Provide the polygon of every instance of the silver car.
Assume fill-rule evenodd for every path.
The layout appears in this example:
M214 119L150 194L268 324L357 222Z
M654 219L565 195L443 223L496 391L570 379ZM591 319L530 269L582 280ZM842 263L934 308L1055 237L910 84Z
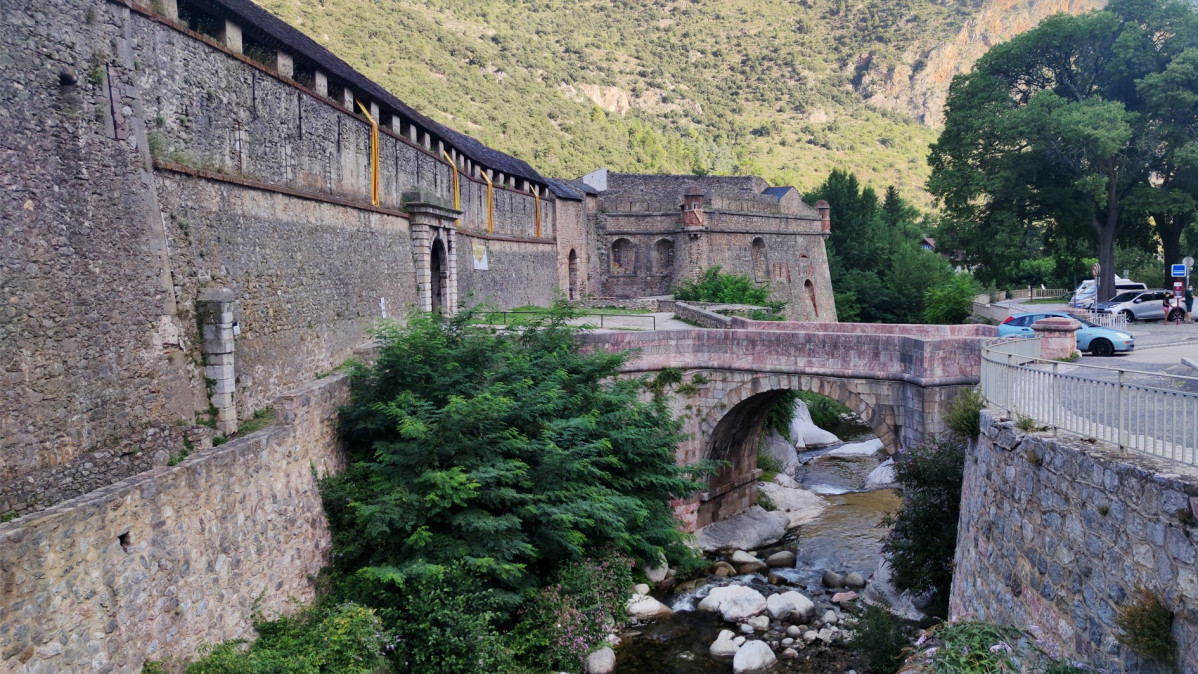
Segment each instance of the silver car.
M1097 303L1096 309L1099 313L1122 314L1129 322L1137 320L1161 320L1166 319L1164 304L1164 299L1169 298L1172 308L1169 313L1168 320L1175 320L1181 311L1177 306L1172 293L1166 290L1150 290L1142 291L1134 290L1119 293L1109 301Z

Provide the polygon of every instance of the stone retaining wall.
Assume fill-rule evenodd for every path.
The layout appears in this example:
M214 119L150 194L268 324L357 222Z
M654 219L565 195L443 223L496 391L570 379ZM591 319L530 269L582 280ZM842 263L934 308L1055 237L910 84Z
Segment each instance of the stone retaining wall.
M77 671L139 672L145 660L193 655L201 644L253 636L251 620L256 610L270 617L313 599L312 577L327 563L330 541L315 477L341 468L344 461L336 435L337 408L349 401L349 381L345 375L333 375L280 397L276 405L277 425L193 455L176 466L156 469L0 526L0 671L26 674Z
M1117 609L1130 601L1139 586L1158 594L1176 614L1173 631L1178 643L1182 673L1198 673L1198 529L1193 523L1198 513L1198 469L1146 455L1122 453L1111 447L1070 438L1024 433L993 411L983 411L981 436L967 457L951 604L952 619L978 619L1035 628L1058 655L1076 658L1107 671L1157 671L1115 640Z

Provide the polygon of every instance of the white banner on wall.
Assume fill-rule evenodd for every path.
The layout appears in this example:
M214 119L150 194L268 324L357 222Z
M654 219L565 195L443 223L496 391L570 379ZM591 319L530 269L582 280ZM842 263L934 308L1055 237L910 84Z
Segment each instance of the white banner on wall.
M489 263L486 245L482 242L476 241L472 243L472 252L474 267L475 270L489 270Z

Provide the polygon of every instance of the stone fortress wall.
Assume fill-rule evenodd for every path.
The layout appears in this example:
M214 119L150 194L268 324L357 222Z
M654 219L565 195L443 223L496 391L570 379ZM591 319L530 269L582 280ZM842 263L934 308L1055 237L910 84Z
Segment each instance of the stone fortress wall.
M1159 671L1115 640L1117 607L1131 602L1138 587L1156 593L1175 614L1173 632L1178 644L1180 672L1198 672L1198 527L1198 472L1192 467L1142 454L1127 455L1109 446L1022 432L1014 424L988 409L982 413L982 434L967 456L950 609L953 619L971 618L1027 627L1061 656L1077 658L1104 671Z

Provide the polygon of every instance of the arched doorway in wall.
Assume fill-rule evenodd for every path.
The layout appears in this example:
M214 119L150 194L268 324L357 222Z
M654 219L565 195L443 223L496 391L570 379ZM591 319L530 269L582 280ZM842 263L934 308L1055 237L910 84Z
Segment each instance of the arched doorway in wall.
M568 296L570 300L577 300L580 296L578 281L578 256L575 250L571 248L568 258Z
M674 241L668 239L660 239L655 243L654 248L653 273L662 275L669 274L672 270L674 265L675 251Z
M636 273L636 248L632 241L626 238L619 238L612 244L611 249L610 267L612 275L632 275Z
M444 243L438 238L433 242L430 252L430 271L431 309L433 313L443 313L448 305L448 279L449 273L447 252Z
M756 237L752 243L752 259L753 277L756 282L764 282L769 281L768 264L765 241L760 237Z

